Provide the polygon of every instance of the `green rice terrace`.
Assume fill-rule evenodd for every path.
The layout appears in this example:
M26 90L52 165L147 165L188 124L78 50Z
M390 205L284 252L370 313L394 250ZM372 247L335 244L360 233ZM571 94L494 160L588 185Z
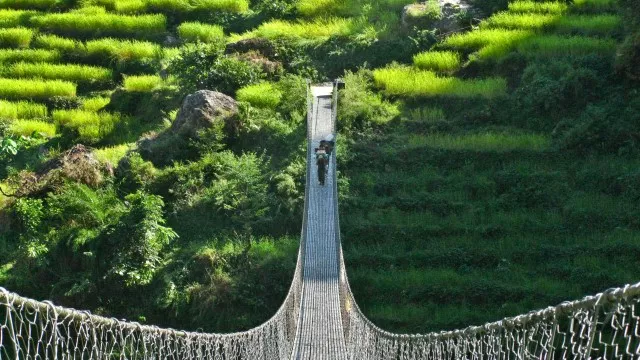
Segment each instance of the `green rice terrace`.
M337 116L337 181L342 249L351 288L361 310L377 326L396 333L423 333L479 325L640 281L640 8L635 0L472 0L447 4L433 0L412 4L412 0L0 0L0 286L21 295L106 316L165 327L206 332L233 332L255 327L274 315L286 297L296 265L305 198L307 134L307 84L342 79ZM216 91L195 107L200 89ZM209 121L191 121L194 111Z

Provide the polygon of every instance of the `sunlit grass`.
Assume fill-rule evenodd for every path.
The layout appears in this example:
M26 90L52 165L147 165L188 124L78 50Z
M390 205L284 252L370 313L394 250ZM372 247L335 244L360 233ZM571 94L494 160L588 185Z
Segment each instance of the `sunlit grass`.
M57 50L34 49L0 49L0 63L26 62L56 62L60 60L60 54Z
M117 165L118 163L126 154L132 147L132 144L123 144L94 150L94 154L97 160L103 163L109 163L113 165Z
M65 36L89 38L99 36L129 37L133 36L142 37L154 37L166 31L166 20L165 16L160 14L144 15L93 14L69 13L53 13L45 15L33 17L31 21L37 26L43 29Z
M484 152L525 151L543 151L549 148L550 142L548 137L536 134L515 134L493 133L487 133L460 135L443 134L417 135L410 136L406 144L411 147L420 147L425 146L442 149L451 150L464 150Z
M568 7L566 3L554 1L542 2L526 0L522 0L520 1L514 1L509 3L508 8L509 12L516 13L529 13L552 14L561 14L565 12Z
M237 91L236 96L238 101L245 101L256 107L274 109L279 104L283 94L271 83L267 82L262 82L257 84L247 86L242 88Z
M29 78L56 79L77 82L93 83L109 81L112 77L112 72L110 69L86 65L66 64L31 63L20 62L6 66L1 72L6 77Z
M56 128L54 124L43 121L37 120L15 120L10 123L8 130L12 134L18 136L31 136L34 132L48 137L53 137L56 133Z
M0 100L0 118L13 120L20 119L34 119L45 118L47 115L47 108L45 105L26 101L12 102L4 100Z
M139 76L128 76L124 77L123 86L127 92L150 92L156 89L162 85L163 81L159 76L153 75L143 75Z
M471 51L479 49L487 45L493 44L494 45L499 44L504 46L516 43L532 35L532 32L523 30L489 29L481 29L460 34L455 34L444 40L441 46L447 48L453 48L467 51Z
M55 123L62 128L75 131L80 141L85 141L91 143L97 143L113 131L115 127L121 120L120 115L103 112L95 112L76 109L71 110L55 110L52 115Z
M33 30L25 28L19 27L14 28L6 28L0 29L0 48L28 48L34 34Z
M594 54L607 55L614 55L617 45L614 39L602 39L578 36L564 37L556 35L542 35L529 38L524 41L517 46L518 51L531 56L569 56Z
M0 28L24 26L28 26L30 17L35 15L39 13L34 11L24 10L4 9L0 9Z
M246 12L249 8L249 0L191 0L191 4L196 10L217 11L221 11L235 13L241 13Z
M338 16L342 17L355 16L362 13L366 7L371 7L371 11L379 14L390 10L394 12L401 10L404 5L412 4L412 0L379 0L375 1L357 0L299 0L296 5L299 14L309 18L323 16Z
M492 78L473 80L464 80L453 77L439 77L434 72L415 69L403 66L391 66L386 68L374 70L374 79L376 86L380 87L389 95L394 95L408 97L419 97L440 96L459 97L463 98L478 97L491 98L502 95L506 92L506 81L501 78Z
M221 41L224 39L224 35L223 28L218 25L203 24L198 22L186 22L179 25L177 29L180 38L185 42L194 42L213 43Z
M0 3L0 8L23 9L28 9L47 10L57 6L63 5L64 1L58 0L2 0Z
M0 78L0 97L10 99L46 99L55 96L72 97L76 95L76 85L68 81L54 80L40 80L18 79L10 79Z
M96 112L100 110L110 103L110 98L104 97L95 97L91 98L85 99L82 102L81 109L83 110Z
M328 19L318 19L307 22L291 22L280 20L275 20L262 24L256 29L240 36L234 37L231 41L248 38L260 37L270 39L288 38L295 40L305 40L315 42L321 42L326 40L332 36L348 36L354 32L355 25L352 19L333 18Z
M417 54L413 58L413 62L415 67L425 70L430 70L443 72L456 70L460 67L461 57L459 53L450 51L429 51Z
M73 39L65 38L55 35L39 34L33 41L33 47L40 48L44 49L57 50L61 52L71 52L81 47L81 43L78 41Z
M523 30L533 30L540 29L551 26L559 18L557 15L532 13L517 14L508 12L501 12L487 19L480 24L482 28L520 29Z
M122 40L110 38L104 38L95 40L87 41L85 45L87 55L91 57L115 59L121 61L147 59L155 58L161 54L162 49L160 45L151 42L132 40Z

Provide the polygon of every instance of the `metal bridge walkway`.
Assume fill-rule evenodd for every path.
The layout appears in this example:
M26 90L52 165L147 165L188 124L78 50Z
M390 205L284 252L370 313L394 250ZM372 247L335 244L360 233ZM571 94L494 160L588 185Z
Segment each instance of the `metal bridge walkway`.
M325 185L321 186L318 181L314 150L319 145L319 141L335 131L334 121L335 117L332 98L333 86L315 86L311 88L312 104L308 127L310 144L307 156L309 176L307 185L308 203L305 226L304 258L301 305L293 359L311 359L315 360L328 359L336 360L347 359L341 315L339 283L339 245L336 238L336 217L335 207L337 202L334 191L336 157L334 151L330 161Z

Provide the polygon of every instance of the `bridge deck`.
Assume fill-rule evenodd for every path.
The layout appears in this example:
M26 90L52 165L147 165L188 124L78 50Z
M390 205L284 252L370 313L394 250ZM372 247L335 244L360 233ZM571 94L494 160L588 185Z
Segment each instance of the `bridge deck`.
M315 360L330 359L334 360L347 359L340 310L339 287L339 262L335 231L335 222L333 183L335 179L335 156L331 159L325 185L321 186L318 181L315 157L312 151L308 156L310 176L308 205L307 233L303 274L303 288L301 308L293 359L311 359ZM327 86L312 87L313 101L313 114L310 126L312 149L319 146L319 141L333 132L332 115L332 86Z

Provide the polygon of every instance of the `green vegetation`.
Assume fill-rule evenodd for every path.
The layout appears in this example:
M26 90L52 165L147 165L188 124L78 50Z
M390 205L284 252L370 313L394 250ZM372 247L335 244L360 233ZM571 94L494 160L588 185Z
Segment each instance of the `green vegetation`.
M55 8L64 5L64 1L58 0L2 0L0 3L0 8L23 9L28 9L47 10Z
M291 22L279 20L264 23L254 30L242 35L242 38L263 37L269 39L276 39L285 38L299 41L322 42L333 36L346 36L351 35L354 31L354 23L352 20L340 18L331 18L327 19L319 19L309 22ZM241 38L232 38L236 40Z
M54 35L47 35L41 34L35 38L32 45L37 48L41 48L45 49L56 50L63 52L71 52L76 50L79 46L79 42L75 40L61 37Z
M20 10L4 9L0 9L0 28L13 27L24 26L28 25L29 18L37 14L37 12L31 11Z
M33 31L29 29L18 27L14 28L0 28L0 47L5 48L23 48L28 47L32 39L33 35Z
M470 97L482 97L491 98L499 96L505 93L506 89L506 80L498 78L493 78L477 80L463 80L453 77L439 77L433 72L420 70L399 66L394 66L383 69L376 69L373 74L376 85L384 89L386 94L414 97L443 96L461 97L465 98Z
M410 147L422 147L426 146L440 149L453 150L470 150L480 152L488 151L505 152L518 150L539 151L543 151L549 148L549 139L543 136L537 135L516 135L489 133L482 133L457 136L446 134L433 134L426 136L416 136L408 138L407 145Z
M47 115L47 109L45 105L36 103L22 101L18 102L13 102L0 100L0 119L32 119L45 118Z
M50 80L46 81L42 80L38 80L10 79L0 78L0 97L10 99L44 99L56 96L64 96L71 97L76 95L76 87L72 82L57 80Z
M55 50L33 49L0 49L0 63L25 62L58 62L60 59L60 53Z
M282 94L272 83L264 82L252 85L249 85L238 90L236 94L237 101L245 101L256 107L276 109L282 98Z
M89 111L94 111L96 112L102 109L107 105L110 103L110 98L102 97L93 97L95 98L90 98L83 100L81 108L84 110Z
M6 77L29 78L56 79L65 80L76 82L89 83L103 83L111 79L112 73L110 69L84 65L64 64L34 63L29 63L19 62L6 67L0 72Z
M560 14L565 13L568 7L566 3L562 2L551 1L547 2L541 2L525 0L519 0L508 3L508 8L509 12L516 13L530 13L553 14Z
M35 16L31 19L32 23L42 29L50 31L61 35L82 38L88 38L96 36L105 36L124 37L133 36L143 38L155 38L166 31L166 20L164 16L159 14L149 15L130 15L128 16L104 13L100 14L62 13L60 14L50 14L39 16Z
M194 42L213 43L222 41L224 38L223 28L221 26L204 24L197 22L187 22L180 25L177 30L181 39L186 42Z
M14 120L9 126L8 132L12 134L18 136L30 136L35 133L48 137L52 137L56 135L56 130L55 125L44 121L36 120Z
M162 49L158 44L144 41L128 40L121 40L109 38L87 41L85 45L87 56L95 58L102 58L115 59L121 61L151 59L158 57L161 53Z
M144 75L142 76L128 76L124 78L123 85L125 90L131 92L150 92L162 85L162 80L159 76L149 75Z
M612 40L575 36L571 37L566 37L551 35L533 37L522 42L517 47L520 52L531 55L540 56L553 56L572 55L576 56L593 54L608 55L614 54L616 49L616 42Z
M420 69L444 72L457 70L461 64L461 57L459 53L448 51L429 51L417 54L413 58L413 62L414 66Z
M55 110L52 114L54 122L63 129L68 130L76 131L80 141L92 143L96 143L111 133L114 129L116 125L122 121L121 117L117 114L112 114L104 112L95 112L83 110Z

